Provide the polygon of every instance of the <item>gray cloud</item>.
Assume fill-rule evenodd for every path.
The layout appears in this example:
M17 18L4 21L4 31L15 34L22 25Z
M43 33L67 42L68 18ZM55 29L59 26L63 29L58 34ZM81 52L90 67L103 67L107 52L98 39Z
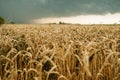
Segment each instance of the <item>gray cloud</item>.
M2 16L6 18L9 17L13 18L14 21L23 23L26 22L26 23L33 19L37 18L50 17L55 17L74 16L80 15L95 14L99 14L101 15L109 13L120 13L120 0L0 0L0 16Z

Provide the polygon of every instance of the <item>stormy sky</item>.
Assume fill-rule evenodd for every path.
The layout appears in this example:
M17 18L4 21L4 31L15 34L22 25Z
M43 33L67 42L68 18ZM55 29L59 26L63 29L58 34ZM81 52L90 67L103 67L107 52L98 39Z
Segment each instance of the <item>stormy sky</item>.
M100 15L113 14L120 13L120 0L0 0L0 16L4 17L6 19L10 19L18 23L29 23L33 20L37 19L50 18L66 17L70 17L84 15ZM120 17L119 15L118 17Z

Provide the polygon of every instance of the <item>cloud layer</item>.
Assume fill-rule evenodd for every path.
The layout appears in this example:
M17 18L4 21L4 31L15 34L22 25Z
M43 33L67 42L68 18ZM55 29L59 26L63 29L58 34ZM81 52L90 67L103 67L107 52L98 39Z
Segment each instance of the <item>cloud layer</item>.
M42 24L47 23L59 23L61 21L66 23L81 24L117 24L115 23L119 24L120 22L120 13L115 13L117 14L113 14L99 15L83 15L71 17L67 17L53 18L48 18L36 19L31 22L33 22L37 24L42 23Z
M29 20L36 19L36 18L53 17L66 17L70 16L85 15L95 14L96 15L103 15L109 13L113 14L114 13L120 13L120 0L0 0L0 16L2 16L6 18L10 17L11 18L16 21L19 22L23 23L24 22L29 22Z

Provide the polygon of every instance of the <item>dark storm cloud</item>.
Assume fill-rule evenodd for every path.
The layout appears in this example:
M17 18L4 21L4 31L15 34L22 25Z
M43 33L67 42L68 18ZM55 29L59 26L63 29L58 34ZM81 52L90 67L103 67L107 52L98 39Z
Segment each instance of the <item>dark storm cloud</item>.
M2 16L6 18L10 17L11 18L15 21L22 22L20 23L26 22L30 21L29 20L37 18L50 17L73 16L79 15L94 14L100 14L102 15L108 13L120 13L120 0L0 0L0 16Z

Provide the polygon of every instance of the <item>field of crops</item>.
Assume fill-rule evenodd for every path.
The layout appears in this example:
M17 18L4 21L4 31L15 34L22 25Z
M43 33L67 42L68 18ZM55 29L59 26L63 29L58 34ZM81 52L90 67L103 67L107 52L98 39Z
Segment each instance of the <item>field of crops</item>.
M63 24L59 25L57 24L35 25L31 25L25 24L27 25L17 24L12 25L10 24L0 25L0 80L120 80L120 25L67 25Z

